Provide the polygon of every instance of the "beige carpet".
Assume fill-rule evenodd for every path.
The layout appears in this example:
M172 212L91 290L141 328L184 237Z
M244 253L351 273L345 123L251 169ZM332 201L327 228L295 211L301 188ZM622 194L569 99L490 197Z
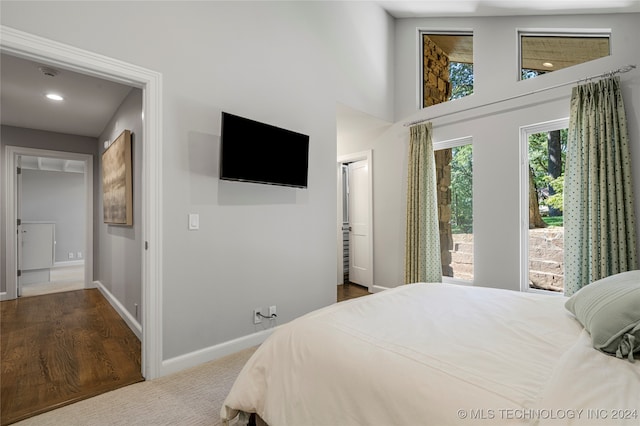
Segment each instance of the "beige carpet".
M172 425L221 425L219 413L224 400L241 369L257 347L253 347L202 365L162 378L135 384L39 415L15 424L21 426L87 426L128 426L132 425L147 426Z

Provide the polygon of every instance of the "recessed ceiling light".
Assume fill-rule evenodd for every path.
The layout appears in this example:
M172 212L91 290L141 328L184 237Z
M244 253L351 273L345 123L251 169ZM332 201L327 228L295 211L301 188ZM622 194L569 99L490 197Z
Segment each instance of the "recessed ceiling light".
M51 100L58 101L63 101L64 99L62 96L54 93L48 93L50 94L46 94L46 97Z
M553 67L553 64L549 62L544 62L542 65L545 67L549 68Z

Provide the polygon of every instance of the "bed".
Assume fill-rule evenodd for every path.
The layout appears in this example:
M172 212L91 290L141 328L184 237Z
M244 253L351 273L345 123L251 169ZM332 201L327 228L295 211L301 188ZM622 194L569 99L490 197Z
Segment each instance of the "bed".
M449 284L418 283L399 287L372 295L335 304L308 314L278 328L257 350L240 373L221 409L221 416L226 425L246 420L246 413L255 413L270 426L293 425L363 425L588 424L640 424L640 362L633 362L634 348L622 358L596 350L590 334L566 307L567 297ZM632 310L640 310L639 305L630 305Z

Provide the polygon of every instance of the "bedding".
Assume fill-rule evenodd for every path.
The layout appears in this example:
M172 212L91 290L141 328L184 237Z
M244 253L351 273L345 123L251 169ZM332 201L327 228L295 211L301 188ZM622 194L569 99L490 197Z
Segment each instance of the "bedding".
M228 423L242 413L257 413L269 426L292 425L377 425L574 424L640 424L640 362L633 363L594 350L589 334L565 307L566 297L448 284L421 283L403 286L369 296L332 305L310 313L278 328L258 349L240 373L221 409L221 418Z

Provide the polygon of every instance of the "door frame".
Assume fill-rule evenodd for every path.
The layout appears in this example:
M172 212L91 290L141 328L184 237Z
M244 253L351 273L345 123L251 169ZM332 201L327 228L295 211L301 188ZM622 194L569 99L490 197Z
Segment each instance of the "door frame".
M26 59L39 62L142 89L143 95L143 132L142 177L142 231L144 243L142 249L142 300L143 306L142 329L142 375L148 380L162 376L162 163L162 77L160 73L112 58L1 25L0 30L0 52ZM5 261L5 272L9 273L7 266L13 266ZM15 261L15 254L10 257ZM5 182L4 195L7 190ZM7 251L5 258L10 256Z
M373 150L368 150L360 152L339 156L338 155L336 168L338 179L338 196L337 205L338 209L337 226L337 254L338 258L337 279L338 284L343 283L343 246L342 223L343 199L343 180L342 178L341 165L357 161L366 161L369 170L368 179L368 195L369 199L368 206L368 225L369 229L368 240L368 244L369 248L368 253L370 269L367 273L368 289L370 293L376 292L376 287L374 284L374 275L373 271L374 267L373 258L374 251L373 242L374 241L373 234L374 233L373 222Z
M84 154L6 145L5 150L5 179L6 185L5 190L6 244L5 248L6 258L6 292L0 293L0 300L14 300L18 295L18 282L16 273L18 266L17 249L17 220L18 211L16 185L16 171L19 156L34 156L83 161L85 170L83 180L85 200L85 234L84 251L85 255L84 264L84 285L86 289L93 279L93 156L89 154Z

